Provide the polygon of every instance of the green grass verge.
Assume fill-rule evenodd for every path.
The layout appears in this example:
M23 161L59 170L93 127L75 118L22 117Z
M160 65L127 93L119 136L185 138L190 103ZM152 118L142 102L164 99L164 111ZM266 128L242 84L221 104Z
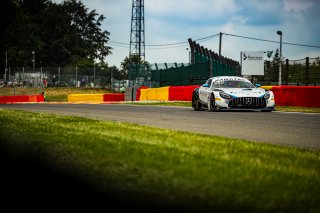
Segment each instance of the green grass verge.
M0 110L0 136L2 140L7 141L6 145L11 152L31 152L48 160L53 164L75 174L89 182L95 183L101 188L113 191L123 199L128 199L135 203L147 203L155 206L170 205L179 210L192 210L196 212L213 211L240 212L320 212L320 155L318 150L310 150L259 143L245 141L163 129L125 123L108 122L76 117L8 110Z
M287 106L277 106L276 109L277 111L288 112L296 112L313 113L320 113L320 108L303 107Z
M104 89L100 88L77 88L73 87L63 88L52 87L44 88L26 88L18 87L14 89L14 88L10 87L6 87L4 88L0 88L0 96L5 96L22 95L33 95L40 94L44 91L46 94L46 100L44 101L51 102L63 102L67 101L67 98L69 94L92 94L97 93L101 94L106 93L111 93L111 91L109 90Z

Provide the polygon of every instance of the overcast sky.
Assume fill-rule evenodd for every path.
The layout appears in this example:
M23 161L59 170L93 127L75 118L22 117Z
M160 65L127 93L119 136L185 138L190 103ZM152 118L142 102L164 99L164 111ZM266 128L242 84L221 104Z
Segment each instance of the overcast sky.
M195 40L216 34L220 32L275 41L279 41L280 37L275 33L280 29L283 33L283 42L320 46L320 7L319 0L197 0L145 0L145 41L146 45L186 42L188 38ZM96 9L99 14L103 14L106 18L102 27L111 33L109 45L113 48L111 55L107 57L108 64L119 67L122 60L129 55L129 47L131 19L132 0L81 0L91 10ZM280 45L276 43L258 41L239 38L223 34L222 41L222 55L237 61L240 61L240 51L261 51L276 50ZM146 46L146 61L153 63L189 62L188 44L182 45L158 47ZM307 57L320 57L320 48L303 47L283 44L283 57L291 59L299 59ZM199 44L213 51L219 53L219 35ZM128 45L113 43L114 42L126 43Z

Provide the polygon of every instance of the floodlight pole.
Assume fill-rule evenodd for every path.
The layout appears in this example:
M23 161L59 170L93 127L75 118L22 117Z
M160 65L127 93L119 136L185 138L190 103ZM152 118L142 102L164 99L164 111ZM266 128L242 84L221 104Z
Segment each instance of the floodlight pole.
M281 75L282 67L282 31L277 31L277 34L280 35L280 53L279 68L279 86L281 86L281 77L282 73Z
M32 51L33 59L32 58L33 66L33 74L35 71L35 51Z

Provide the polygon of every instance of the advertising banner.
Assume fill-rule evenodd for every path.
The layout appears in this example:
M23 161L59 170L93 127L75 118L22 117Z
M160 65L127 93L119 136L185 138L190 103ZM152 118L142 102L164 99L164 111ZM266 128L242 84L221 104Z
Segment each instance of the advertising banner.
M241 71L242 75L264 75L264 52L262 51L242 51L241 54Z

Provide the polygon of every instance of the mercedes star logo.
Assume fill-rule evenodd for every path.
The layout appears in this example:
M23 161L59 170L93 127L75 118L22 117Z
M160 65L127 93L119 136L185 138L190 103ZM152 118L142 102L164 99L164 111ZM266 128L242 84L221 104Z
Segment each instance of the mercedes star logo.
M251 98L246 98L245 102L247 106L248 105L251 105Z

